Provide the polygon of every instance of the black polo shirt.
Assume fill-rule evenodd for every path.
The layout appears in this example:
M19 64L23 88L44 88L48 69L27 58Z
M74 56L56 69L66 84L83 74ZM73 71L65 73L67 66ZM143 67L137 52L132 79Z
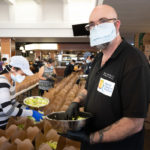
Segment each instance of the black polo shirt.
M148 101L150 98L150 71L148 63L143 53L130 45L126 41L122 41L109 60L105 64L102 68L100 66L103 54L99 53L94 62L88 78L86 84L86 88L88 92L87 98L85 106L85 111L90 112L95 116L93 120L88 127L88 132L93 132L104 128L112 124L123 117L145 118L146 116L148 105ZM141 132L126 139L122 141L104 144L97 144L97 146L82 145L84 150L98 150L99 148L103 148L100 150L123 150L123 146L124 147L129 150L143 150L141 149L143 142L143 130ZM134 146L138 144L140 144L137 149Z

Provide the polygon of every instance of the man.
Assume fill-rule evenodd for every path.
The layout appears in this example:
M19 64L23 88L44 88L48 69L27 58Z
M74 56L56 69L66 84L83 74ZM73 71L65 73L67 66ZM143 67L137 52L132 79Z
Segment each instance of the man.
M66 67L65 71L64 72L64 77L66 77L71 74L74 70L75 60L72 60Z
M126 41L122 40L119 32L120 26L120 22L117 15L116 11L111 6L105 5L100 5L95 8L92 12L89 19L90 23L86 27L90 32L90 42L91 46L95 46L102 50L97 56L94 61L84 90L76 97L74 101L69 107L66 112L67 117L70 118L74 115L76 115L79 110L79 107L84 106L86 112L92 113L94 117L88 126L84 130L77 132L69 132L66 134L61 134L64 136L74 140L81 141L81 150L143 150L144 136L143 129L144 119L146 116L148 104L148 100L150 99L150 72L147 60L146 59L142 52L131 46Z

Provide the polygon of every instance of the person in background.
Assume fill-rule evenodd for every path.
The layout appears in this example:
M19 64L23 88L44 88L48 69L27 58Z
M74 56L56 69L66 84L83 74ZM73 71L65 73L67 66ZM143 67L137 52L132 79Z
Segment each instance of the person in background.
M85 74L89 74L90 70L91 70L92 64L94 60L94 55L89 56L86 60L86 67L84 71L85 71Z
M86 60L84 58L82 61L82 66L81 67L82 71L84 71L86 66Z
M92 63L94 59L94 54L93 56L90 52L86 52L84 55L84 58L86 63L84 65L84 71L83 69L84 74L89 74L90 68L91 70Z
M47 63L47 59L43 59L43 65L46 65Z
M56 78L56 71L54 67L54 60L52 59L48 59L45 65L40 68L39 73L39 80L40 78L39 83L39 87L40 95L43 96L44 92L44 91L48 91L50 88L54 87L54 83Z
M4 61L0 61L0 72L4 71L3 70L3 66L2 68L3 62Z
M2 67L4 71L5 67L8 63L7 62L7 58L3 57L5 58L2 58L3 65L2 66Z
M7 65L7 58L2 58L2 61L0 61L0 72L4 70L6 65Z
M40 121L40 119L42 119L43 114L40 113L34 110L27 110L25 106L17 102L15 98L15 88L16 82L20 83L25 79L25 75L32 75L32 73L29 68L29 64L27 60L22 56L13 56L11 59L10 64L6 66L4 70L1 72L0 77L0 117L0 129L5 129L6 126L8 121L11 116L32 116L36 121Z
M39 56L35 59L35 63L33 65L34 69L34 73L40 72L39 71L39 69L44 65L40 58L40 56Z
M86 27L87 30L90 31L90 43L91 47L96 46L100 52L95 58L87 80L85 88L81 91L68 108L66 112L66 118L70 119L75 116L78 116L79 108L83 106L85 111L91 113L93 116L84 129L80 131L74 132L69 131L65 134L60 134L71 139L81 142L81 150L143 150L144 146L144 120L147 114L148 106L148 102L150 98L150 71L148 62L143 52L134 47L121 38L119 30L121 24L117 14L114 8L108 5L99 5L93 10L90 16L89 23Z
M74 60L72 60L66 67L64 71L64 77L66 77L71 74L74 70L74 66L76 61Z

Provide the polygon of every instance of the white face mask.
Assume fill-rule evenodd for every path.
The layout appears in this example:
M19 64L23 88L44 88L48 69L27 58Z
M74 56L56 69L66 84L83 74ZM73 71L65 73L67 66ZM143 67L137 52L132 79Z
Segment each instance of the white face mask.
M86 63L90 63L91 61L87 59L86 62Z
M116 29L114 23L104 23L100 24L94 27L90 30L90 43L91 47L96 46L98 46L102 44L111 42L112 40L116 38L117 34L116 33Z
M47 68L54 69L54 68L55 67L51 66Z
M11 79L15 82L21 83L25 78L25 76L23 76L19 74L18 73L15 77L15 75L11 73Z

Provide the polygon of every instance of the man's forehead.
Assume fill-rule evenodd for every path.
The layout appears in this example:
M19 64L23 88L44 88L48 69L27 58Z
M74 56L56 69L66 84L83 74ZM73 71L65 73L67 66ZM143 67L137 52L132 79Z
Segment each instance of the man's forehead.
M109 18L107 19L113 18L117 18L117 15L115 11L112 7L104 6L100 6L102 7L96 7L92 12L89 19L90 22L97 21L98 19L105 18Z

